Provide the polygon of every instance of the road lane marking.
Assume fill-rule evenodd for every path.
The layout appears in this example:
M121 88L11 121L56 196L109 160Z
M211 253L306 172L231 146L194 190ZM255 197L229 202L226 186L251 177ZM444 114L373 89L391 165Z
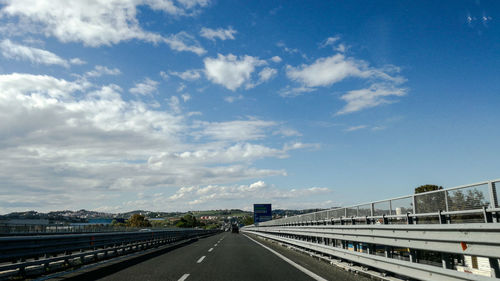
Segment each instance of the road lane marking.
M200 263L204 260L206 256L202 256L197 262L198 263Z
M217 243L213 245L215 246L213 247L215 247L219 244Z
M177 280L179 281L183 281L187 279L190 275L191 274L185 274L179 279Z
M291 265L298 269L312 278L317 281L327 281L327 279L325 279L309 270L294 262L281 254L270 248L244 234L244 236L276 255Z
M211 248L207 251L209 252L213 251L213 248Z

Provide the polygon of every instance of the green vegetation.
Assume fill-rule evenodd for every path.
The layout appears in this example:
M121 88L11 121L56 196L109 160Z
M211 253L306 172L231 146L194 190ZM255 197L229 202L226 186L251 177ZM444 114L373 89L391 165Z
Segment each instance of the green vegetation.
M152 226L150 222L142 215L138 214L134 214L127 220L126 225L130 227L150 227Z
M418 187L415 188L415 194L429 192L429 191L442 190L443 188L444 187L440 186L429 184L425 184L427 185L422 185Z
M245 225L250 225L254 224L254 218L251 216L245 216L244 218L243 216L242 223Z

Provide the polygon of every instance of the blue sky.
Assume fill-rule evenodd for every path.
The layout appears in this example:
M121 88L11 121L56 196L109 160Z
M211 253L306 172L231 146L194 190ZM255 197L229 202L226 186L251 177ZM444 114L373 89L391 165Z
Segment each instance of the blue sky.
M275 208L323 208L353 204L410 194L417 185L432 183L449 187L500 177L500 128L499 104L500 28L498 23L499 3L494 1L303 1L118 0L80 1L0 0L0 213L28 210L88 209L114 212L142 209L163 211L232 208L251 209L253 203L271 202Z

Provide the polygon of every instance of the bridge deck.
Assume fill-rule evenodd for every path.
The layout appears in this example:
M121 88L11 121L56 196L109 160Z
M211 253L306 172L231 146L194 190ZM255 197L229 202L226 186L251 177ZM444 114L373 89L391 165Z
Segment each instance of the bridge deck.
M100 280L201 280L274 280L308 281L314 279L297 269L266 249L252 241L244 235L225 232L224 233L201 239L196 242L132 266L117 272L107 272ZM370 280L349 273L320 261L313 259L308 256L284 248L274 246L275 250L318 275L328 280Z

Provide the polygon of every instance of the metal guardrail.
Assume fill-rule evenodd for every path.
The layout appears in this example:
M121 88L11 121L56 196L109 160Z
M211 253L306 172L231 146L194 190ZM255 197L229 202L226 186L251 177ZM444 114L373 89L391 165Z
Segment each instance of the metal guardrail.
M129 227L123 226L101 225L59 225L53 224L44 225L22 224L4 224L0 223L0 237L5 236L34 235L44 235L67 234L92 233L117 232L135 232L145 227ZM167 229L163 227L163 228L147 227L154 231L159 231ZM170 228L174 229L176 228L172 227Z
M274 220L242 228L243 232L251 233L310 251L329 256L335 259L341 259L380 271L421 280L492 280L492 277L500 277L499 259L500 255L500 214L495 186L500 180L493 180L441 190L323 211ZM464 265L466 258L480 258L488 264L489 272L481 272L489 277L463 272L456 270L469 271Z
M75 266L93 262L103 259L163 245L197 237L215 234L218 230L186 229L182 230L170 230L156 231L109 233L75 234L11 237L0 237L0 280L3 275L7 276L18 275L23 276L29 274L29 270L35 268L36 274L43 274L50 270L51 265L59 262L67 266Z
M498 209L498 199L495 184L500 183L500 179L491 181L487 181L445 189L372 202L346 207L332 209L273 220L258 224L260 226L292 225L330 222L344 224L369 224L378 222L382 224L391 223L439 223L459 223L500 221L497 215Z

